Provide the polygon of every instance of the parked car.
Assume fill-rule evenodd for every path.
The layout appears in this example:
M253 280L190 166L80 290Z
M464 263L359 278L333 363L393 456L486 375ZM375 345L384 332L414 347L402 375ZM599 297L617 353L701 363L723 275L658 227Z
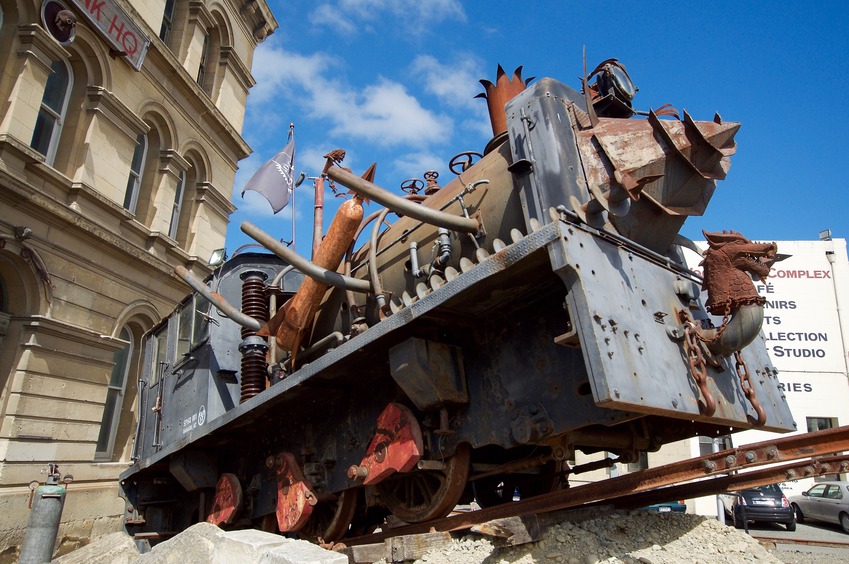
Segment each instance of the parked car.
M800 495L791 497L791 502L798 522L802 522L807 519L817 520L832 523L839 524L845 533L849 533L849 481L835 481L833 482L822 482L815 485Z
M777 484L772 484L730 493L722 497L725 512L733 519L735 528L743 528L746 522L763 522L783 524L788 531L796 531L796 516L790 503Z
M677 500L679 501L674 501L655 504L641 508L642 510L652 512L663 513L672 512L685 513L687 509L686 504L684 500Z

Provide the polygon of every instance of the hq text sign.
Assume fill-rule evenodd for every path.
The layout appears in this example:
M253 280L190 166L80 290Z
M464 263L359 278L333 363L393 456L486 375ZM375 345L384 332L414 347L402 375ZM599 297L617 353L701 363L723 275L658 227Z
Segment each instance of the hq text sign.
M112 47L114 51L124 56L128 63L139 71L145 57L150 41L144 33L127 12L120 7L114 0L71 0L76 7L81 11Z

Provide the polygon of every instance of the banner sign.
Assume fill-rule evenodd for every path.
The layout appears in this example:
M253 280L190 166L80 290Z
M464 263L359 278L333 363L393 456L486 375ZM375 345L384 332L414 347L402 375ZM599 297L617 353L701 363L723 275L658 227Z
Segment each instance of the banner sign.
M85 16L116 52L124 57L128 63L138 71L141 67L150 43L149 39L138 24L132 19L130 15L113 0L70 0Z

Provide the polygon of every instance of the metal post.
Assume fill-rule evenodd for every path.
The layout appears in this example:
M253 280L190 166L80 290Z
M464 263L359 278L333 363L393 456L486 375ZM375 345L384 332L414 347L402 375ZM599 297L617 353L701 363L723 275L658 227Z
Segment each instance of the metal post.
M719 494L717 494L716 497L717 519L721 524L726 525L725 517L724 504ZM712 452L716 453L720 451L720 438L714 438L712 442Z
M57 536L66 493L65 485L59 485L59 477L58 466L54 464L49 464L49 473L46 484L35 489L32 508L20 554L19 564L38 564L47 563L52 560L53 551ZM66 485L73 479L69 476L64 479Z

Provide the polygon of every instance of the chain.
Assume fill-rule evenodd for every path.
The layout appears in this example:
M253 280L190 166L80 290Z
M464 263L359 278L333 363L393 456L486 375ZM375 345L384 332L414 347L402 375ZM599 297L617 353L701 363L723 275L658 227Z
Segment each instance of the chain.
M731 306L730 302L725 304L725 309L722 322L720 326L713 337L708 339L702 336L700 332L697 332L698 339L703 342L709 344L719 341L725 331L726 330L731 317Z
M701 413L706 416L711 416L715 413L716 407L716 403L707 386L707 369L705 359L701 349L698 333L695 324L691 321L687 321L684 325L685 338L684 343L688 358L690 371L704 399L699 401L699 408ZM682 317L687 317L686 313L682 311Z
M760 404L756 396L755 390L751 383L748 367L739 350L735 352L736 369L744 394L751 404L757 414L757 419L747 415L747 417L752 425L756 427L762 427L766 422L766 414L764 409Z

